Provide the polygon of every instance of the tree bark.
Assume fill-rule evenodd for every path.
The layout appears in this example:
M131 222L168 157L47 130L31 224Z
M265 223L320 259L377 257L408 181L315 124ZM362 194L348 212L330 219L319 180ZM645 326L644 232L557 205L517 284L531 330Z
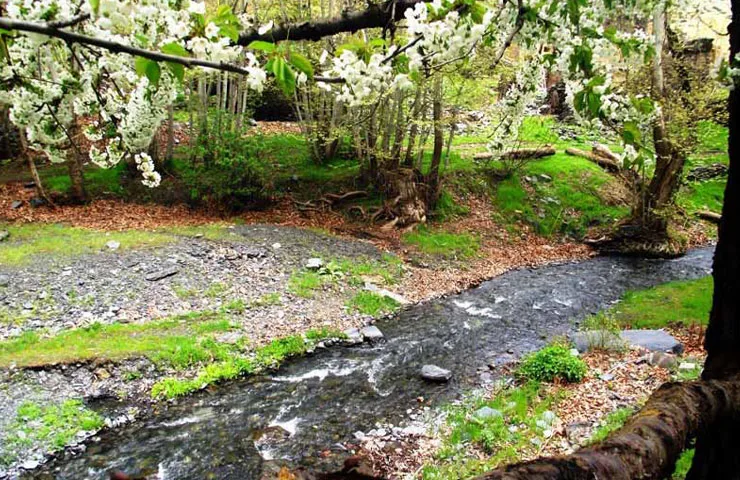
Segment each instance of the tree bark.
M705 339L705 347L708 353L702 377L707 380L736 376L740 370L740 180L740 96L738 80L729 97L729 149L730 165L721 220L719 224L719 238L715 253L713 270L714 282L713 300L709 324ZM694 461L686 480L731 479L740 479L740 444L735 436L740 429L740 416L735 413L706 426L697 439ZM728 28L730 36L730 65L736 64L735 57L740 51L740 0L732 0L732 22Z
M432 159L427 177L428 190L427 195L427 205L430 210L434 209L439 192L439 188L440 168L444 144L444 135L442 121L442 77L438 76L435 81L433 96L433 136L434 138Z
M595 163L609 172L616 173L620 171L621 169L620 165L610 159L595 153L569 147L566 149L566 153L573 156L577 156L588 160Z

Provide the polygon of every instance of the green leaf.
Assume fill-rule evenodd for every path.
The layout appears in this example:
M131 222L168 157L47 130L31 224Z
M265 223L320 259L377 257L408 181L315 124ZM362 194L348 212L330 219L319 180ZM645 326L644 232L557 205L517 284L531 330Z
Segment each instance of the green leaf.
M181 44L174 42L164 45L161 49L161 51L166 54L177 56L186 57L190 57L189 53Z
M183 65L171 62L167 62L167 64L168 68L172 71L173 75L181 82L183 81L185 72L185 69Z
M589 92L587 96L587 101L590 114L594 117L598 116L601 106L601 96L593 92Z
M250 43L248 48L261 51L268 53L272 53L276 50L276 45L270 42L262 41L257 40Z
M149 80L151 84L156 85L159 80L161 75L161 71L159 66L157 62L148 59L143 57L136 57L135 62L135 70L139 76L146 76Z
M222 25L220 28L220 34L228 38L234 42L238 41L239 35L239 29L234 25L229 24L227 25Z
M93 12L97 14L99 10L100 2L100 0L89 0L89 3Z
M636 145L640 143L641 139L641 133L636 123L634 122L625 122L623 126L622 137L625 143L629 145Z
M150 60L143 57L136 57L135 60L135 69L136 73L140 76L144 76L146 73L147 64Z
M276 57L272 63L272 71L278 85L286 96L291 96L295 91L296 81L296 77L294 72L282 57Z
M309 79L313 79L314 71L313 67L308 59L302 55L295 53L291 53L288 60L291 65L295 67L298 71L303 72Z

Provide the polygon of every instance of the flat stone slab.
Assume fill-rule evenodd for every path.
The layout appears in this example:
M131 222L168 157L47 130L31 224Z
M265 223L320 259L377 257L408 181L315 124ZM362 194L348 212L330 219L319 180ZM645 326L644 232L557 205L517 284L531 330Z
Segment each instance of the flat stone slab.
M678 355L682 354L684 349L683 345L675 338L663 330L625 330L621 332L622 338L626 340L630 345L644 348L650 351L671 352Z
M170 267L164 269L155 271L150 273L145 276L146 280L151 281L158 281L176 274L179 273L179 269L176 267Z
M360 329L360 332L364 338L371 341L375 340L379 340L384 337L383 333L375 326L367 326Z
M584 353L592 349L619 350L626 348L627 345L624 339L614 332L606 330L589 330L576 332L570 336L572 342L579 353Z

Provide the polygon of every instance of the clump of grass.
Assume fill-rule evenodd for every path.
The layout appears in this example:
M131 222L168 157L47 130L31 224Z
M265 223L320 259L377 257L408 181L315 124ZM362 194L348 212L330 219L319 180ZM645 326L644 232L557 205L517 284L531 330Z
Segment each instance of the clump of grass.
M678 202L684 208L693 213L702 210L709 210L718 213L722 211L725 190L727 182L727 178L719 178L701 182L693 182L682 188L678 196Z
M62 448L75 438L78 432L85 431L95 431L101 428L104 423L103 418L97 413L85 407L80 400L68 400L58 404L42 405L32 402L26 402L19 406L15 419L8 430L12 432L5 438L3 461L7 464L15 460L15 451L35 445L55 449Z
M622 428L625 424L635 413L635 408L624 407L616 410L606 415L600 423L599 427L595 429L588 443L597 443L607 438L612 433Z
M554 344L556 345L550 345L536 352L525 357L517 370L517 376L527 380L552 382L558 380L574 383L580 382L587 375L588 368L585 362L577 356L573 355L567 346Z
M219 361L206 366L192 379L166 378L159 381L152 388L151 394L153 398L160 398L171 399L186 395L202 388L207 385L236 378L245 375L271 368L276 368L287 358L305 353L320 341L330 338L340 338L342 334L329 329L309 330L304 336L295 335L275 340L262 347L258 348L247 357L242 355L233 354Z
M282 302L280 293L276 292L273 292L264 294L255 300L251 301L251 305L255 307L265 307L281 305Z
M207 297L212 298L216 298L220 297L226 293L229 289L229 287L226 283L222 282L214 282L202 293Z
M315 290L319 289L328 281L328 277L320 275L318 272L310 271L297 271L292 274L288 282L288 291L302 298L313 298Z
M414 246L424 253L432 255L439 255L445 257L454 257L465 258L474 256L478 251L480 247L480 243L478 238L470 234L465 233L459 234L451 233L422 227L415 231L403 235L402 239L404 243Z
M347 302L347 307L364 315L369 315L376 317L395 311L399 307L399 303L392 298L371 292L364 291L358 293Z
M466 215L470 213L470 209L464 205L460 205L458 201L447 191L443 191L438 198L433 214L436 220L443 221L453 218Z
M166 233L132 230L117 232L104 232L96 230L73 227L56 224L26 224L20 225L9 224L0 226L3 230L7 230L10 234L9 240L0 244L0 264L9 265L20 265L29 261L35 255L51 255L61 257L68 257L96 252L105 249L106 242L115 241L120 243L120 250L149 246L161 245L175 241L175 237Z
M552 434L552 427L557 418L551 410L558 400L558 396L543 394L539 383L533 382L521 386L502 390L492 398L477 398L449 408L446 420L447 425L445 438L434 462L422 468L422 479L430 480L470 478L503 464L511 462L528 455L535 455L548 436Z
M234 299L229 301L222 305L221 311L228 313L240 314L244 312L247 308L246 302L242 299Z
M202 339L203 334L229 330L230 326L219 314L212 312L194 312L190 314L172 317L143 324L116 324L104 325L96 323L89 327L70 330L51 337L42 338L37 333L29 331L14 339L0 342L0 367L15 365L19 367L29 367L58 364L97 359L116 361L136 357L144 356L162 363L182 368L198 362L218 359L223 353Z
M403 275L403 261L394 255L386 254L380 260L372 259L343 259L335 261L342 272L346 273L351 284L359 285L363 285L363 277L376 277L380 279L387 285L391 285L396 284Z
M644 290L628 292L623 297L621 301L610 309L610 313L622 327L626 327L638 329L651 329L662 328L672 324L677 323L688 326L693 325L707 325L711 307L713 287L713 280L710 275L701 279L695 280L671 282Z
M183 286L178 284L171 285L171 287L176 296L180 299L184 300L192 298L196 296L198 292L193 288L187 288Z

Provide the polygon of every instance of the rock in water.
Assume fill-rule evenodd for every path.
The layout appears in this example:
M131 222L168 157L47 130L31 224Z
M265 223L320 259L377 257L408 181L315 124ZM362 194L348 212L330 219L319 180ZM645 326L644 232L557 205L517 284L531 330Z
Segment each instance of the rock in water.
M366 326L368 327L363 327L360 331L364 338L371 341L378 340L382 339L384 336L382 332L375 326Z
M663 330L624 330L621 334L622 338L627 341L630 345L644 348L650 351L671 352L677 355L683 354L684 346L677 340Z
M347 343L354 344L358 344L363 342L363 336L359 329L355 328L350 328L343 332L346 337Z
M434 365L424 365L421 370L421 377L426 380L430 381L439 382L446 382L450 380L453 374L450 371Z
M176 267L171 267L152 272L146 275L146 280L151 281L158 281L176 274L179 273L179 269Z

